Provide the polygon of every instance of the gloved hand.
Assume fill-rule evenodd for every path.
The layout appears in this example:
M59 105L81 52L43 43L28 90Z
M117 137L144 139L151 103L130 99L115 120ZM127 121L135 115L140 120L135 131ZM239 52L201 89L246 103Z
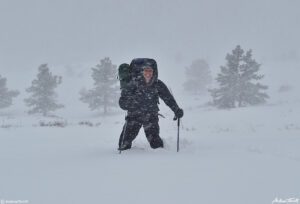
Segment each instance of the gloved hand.
M183 110L180 108L178 108L175 112L176 119L177 118L182 118L184 114Z

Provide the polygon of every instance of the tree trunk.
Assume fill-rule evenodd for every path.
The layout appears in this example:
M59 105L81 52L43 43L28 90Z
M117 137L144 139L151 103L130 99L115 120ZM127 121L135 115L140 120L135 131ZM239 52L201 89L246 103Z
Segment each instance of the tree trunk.
M104 105L104 114L108 113L107 112L107 107L108 106Z

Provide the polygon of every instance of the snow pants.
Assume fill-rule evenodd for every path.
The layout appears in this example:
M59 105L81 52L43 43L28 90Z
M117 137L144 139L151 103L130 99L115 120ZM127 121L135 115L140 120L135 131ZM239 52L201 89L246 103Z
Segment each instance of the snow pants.
M151 148L156 148L163 147L163 142L159 135L159 126L158 121L159 121L157 113L147 113L147 114L140 116L132 116L130 115L126 116L126 122L121 133L119 140L119 148L123 141L123 143L129 143L130 147L131 147L132 142L137 136L141 127L143 126L145 134L147 139L150 144Z

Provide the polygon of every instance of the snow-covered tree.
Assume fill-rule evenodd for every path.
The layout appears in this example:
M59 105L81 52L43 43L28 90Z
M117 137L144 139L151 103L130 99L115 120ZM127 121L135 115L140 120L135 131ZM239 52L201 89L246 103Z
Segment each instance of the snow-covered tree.
M10 92L6 86L7 79L3 77L2 78L0 74L0 109L8 107L11 105L12 105L12 99L20 94L19 93L19 92L15 90L11 90Z
M100 64L97 64L95 68L92 68L92 77L94 81L94 88L90 90L86 90L84 89L80 91L80 96L81 94L80 100L85 103L88 103L90 110L97 110L103 108L104 113L107 113L109 107L116 107L118 104L118 98L119 92L118 81L116 77L117 75L117 66L112 64L111 60L109 58L105 58L100 61Z
M54 75L50 72L47 64L43 64L39 66L38 71L37 78L32 81L32 83L31 87L27 88L26 91L32 95L29 98L25 99L25 102L28 107L32 107L32 109L28 112L29 114L40 113L46 116L51 112L63 107L65 106L61 104L57 104L55 98L56 100L57 95L55 92L55 87L56 89L58 85L62 83L62 77L60 76L56 76Z
M193 94L202 94L206 92L207 91L207 87L212 81L210 70L208 63L204 60L200 59L193 61L191 65L188 67L186 67L186 75L187 79L183 86L185 91L190 93Z
M219 88L210 90L211 94L213 98L214 105L220 108L231 108L252 105L260 104L265 102L268 97L268 95L262 90L266 90L268 87L257 82L265 76L257 74L259 70L261 65L256 62L252 57L252 50L248 50L245 54L243 49L238 45L232 52L232 54L227 54L226 58L227 62L227 66L221 66L221 73L219 73L216 79L220 86Z

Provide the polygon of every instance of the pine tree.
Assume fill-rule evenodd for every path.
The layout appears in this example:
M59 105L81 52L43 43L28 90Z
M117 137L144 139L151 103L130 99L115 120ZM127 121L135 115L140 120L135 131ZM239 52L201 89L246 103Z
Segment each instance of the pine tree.
M19 92L15 90L11 90L10 92L6 86L7 79L3 77L2 78L0 74L0 109L8 107L12 105L12 99L20 94L19 93Z
M28 98L24 100L27 106L32 107L32 109L27 113L31 114L40 113L46 116L51 112L64 107L64 105L58 104L57 104L55 99L57 96L54 89L57 88L58 85L62 83L62 77L53 75L52 74L49 70L48 66L47 64L43 64L39 66L38 71L37 78L32 81L32 86L25 90L29 93L31 93L31 97Z
M254 105L264 103L269 96L261 90L266 90L268 87L259 83L260 82L253 82L260 80L265 76L257 74L259 70L261 65L256 62L252 57L252 50L247 51L244 55L244 50L238 45L232 52L232 54L227 54L226 58L227 62L227 66L221 66L221 73L219 73L216 79L221 88L210 90L212 97L213 97L214 105L220 108L233 108L237 106L240 107L250 105Z
M184 90L192 94L202 94L206 92L207 90L207 85L209 85L212 81L212 79L209 66L205 60L198 59L200 60L196 60L188 67L186 67L186 74L187 80L184 84Z
M117 74L117 66L112 64L111 60L109 58L105 58L100 61L100 64L97 64L95 68L92 68L92 77L94 81L94 88L90 90L84 90L80 91L80 96L81 94L80 100L85 103L88 103L90 110L97 110L103 107L103 110L106 115L109 107L115 107L118 105L117 101L119 89L117 86L118 79L116 78Z

